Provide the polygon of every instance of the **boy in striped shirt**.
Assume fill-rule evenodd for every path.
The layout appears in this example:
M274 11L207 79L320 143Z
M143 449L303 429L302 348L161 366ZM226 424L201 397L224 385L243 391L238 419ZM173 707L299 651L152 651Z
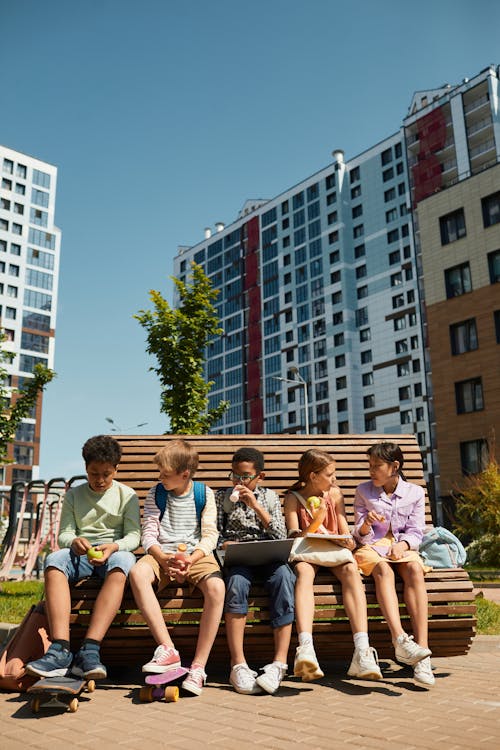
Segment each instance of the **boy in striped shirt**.
M220 569L213 554L218 538L214 492L202 483L194 483L192 478L198 466L198 453L186 440L178 439L171 441L159 451L153 460L158 465L160 483L151 488L145 500L141 542L147 554L130 571L130 582L136 602L142 613L158 646L151 660L142 667L143 672L161 673L181 666L180 658L167 629L156 593L174 580L179 582L186 581L200 589L205 599L194 658L182 687L195 695L201 694L206 680L205 668L221 619L225 590ZM186 545L184 560L175 559L179 544Z

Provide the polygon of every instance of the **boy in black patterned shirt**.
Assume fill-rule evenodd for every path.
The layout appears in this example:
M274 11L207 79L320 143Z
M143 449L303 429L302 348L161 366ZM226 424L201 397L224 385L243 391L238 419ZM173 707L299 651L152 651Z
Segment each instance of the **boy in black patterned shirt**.
M288 652L294 615L294 594L295 576L287 563L274 563L262 566L239 565L224 569L226 584L226 594L224 608L227 638L231 656L231 671L229 680L236 691L245 694L254 694L263 690L272 694L277 691L286 673ZM246 541L286 538L286 529L279 499L275 492L259 485L264 478L264 458L261 452L253 448L241 448L233 456L230 477L234 487L218 491L216 495L217 513L217 522L220 534L219 545L223 550L230 544ZM265 666L259 676L247 665L244 653L244 633L248 610L248 595L254 576L264 579L265 586L269 593L271 617L275 649L273 662Z

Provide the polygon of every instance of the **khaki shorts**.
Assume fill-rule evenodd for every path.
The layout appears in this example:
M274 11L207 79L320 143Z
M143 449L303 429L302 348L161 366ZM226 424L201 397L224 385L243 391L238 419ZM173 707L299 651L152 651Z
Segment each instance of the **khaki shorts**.
M215 575L222 578L220 568L213 554L210 554L197 561L191 566L185 580L195 588L201 581L210 576ZM160 566L156 559L151 555L146 555L138 561L137 565L149 565L154 572L155 578L158 583L158 590L160 591L172 582L169 576Z

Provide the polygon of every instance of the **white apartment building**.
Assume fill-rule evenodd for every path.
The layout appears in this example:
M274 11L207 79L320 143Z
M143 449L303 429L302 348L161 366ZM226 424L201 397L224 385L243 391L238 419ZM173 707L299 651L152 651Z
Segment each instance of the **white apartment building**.
M3 365L9 374L9 384L15 387L31 376L34 366L39 362L51 368L54 362L54 343L61 232L55 225L55 212L57 168L43 161L0 145L0 312L2 329L7 339L2 347L15 355L11 363ZM18 428L11 453L13 463L3 468L0 480L3 490L16 481L28 481L38 478L39 451L42 402L41 396L35 410Z

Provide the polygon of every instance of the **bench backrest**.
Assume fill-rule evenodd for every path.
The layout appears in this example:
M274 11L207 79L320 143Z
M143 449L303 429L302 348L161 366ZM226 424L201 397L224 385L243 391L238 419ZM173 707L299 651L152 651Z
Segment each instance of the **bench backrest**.
M348 522L353 523L353 502L356 486L369 478L366 451L374 442L391 441L399 444L405 458L404 472L408 480L426 488L420 451L414 435L381 435L375 434L353 435L284 435L211 435L193 436L153 435L149 436L113 435L121 445L123 453L121 462L118 468L117 479L133 488L137 493L142 504L149 488L158 481L158 469L152 460L157 451L170 440L181 437L187 440L197 449L200 460L196 478L208 484L213 490L229 486L228 473L231 467L231 458L238 448L245 446L254 447L262 451L265 458L265 478L264 485L275 490L282 498L285 492L297 479L297 465L301 454L312 447L328 451L336 462L337 481L344 494ZM432 523L430 504L426 493L426 522Z

